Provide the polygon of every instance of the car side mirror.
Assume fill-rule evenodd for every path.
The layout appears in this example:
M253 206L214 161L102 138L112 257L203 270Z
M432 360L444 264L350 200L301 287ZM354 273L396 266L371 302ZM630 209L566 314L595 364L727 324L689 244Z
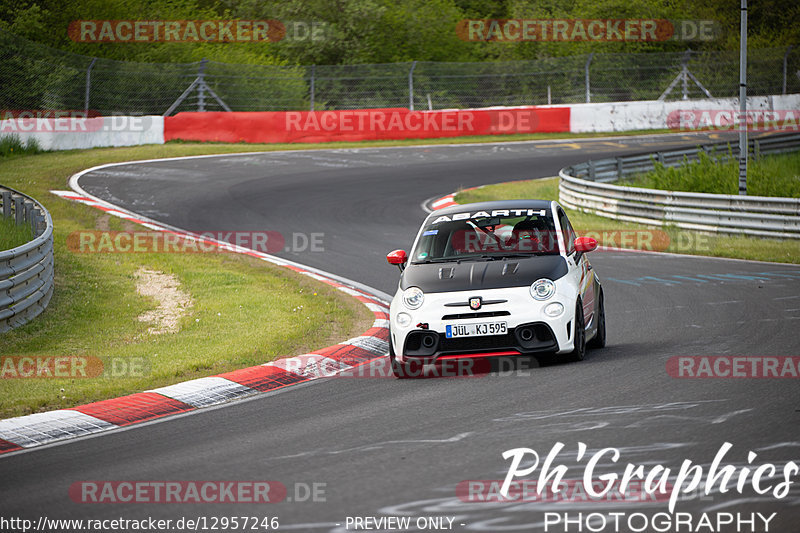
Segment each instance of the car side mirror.
M407 253L403 250L395 250L386 255L388 263L396 265L403 271L407 262Z
M589 237L579 237L574 240L574 245L577 252L582 253L590 252L596 250L598 244L596 239Z

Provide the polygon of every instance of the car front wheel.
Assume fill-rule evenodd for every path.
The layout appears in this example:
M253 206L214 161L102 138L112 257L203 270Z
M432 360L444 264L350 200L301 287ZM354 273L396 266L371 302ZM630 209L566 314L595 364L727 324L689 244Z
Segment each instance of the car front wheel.
M591 348L603 348L606 344L606 328L604 306L604 297L602 292L600 292L598 307L597 330L595 335L587 345Z
M584 360L586 351L586 345L585 322L581 300L579 298L576 304L575 314L574 343L574 350L569 354L569 359L573 361L580 361Z

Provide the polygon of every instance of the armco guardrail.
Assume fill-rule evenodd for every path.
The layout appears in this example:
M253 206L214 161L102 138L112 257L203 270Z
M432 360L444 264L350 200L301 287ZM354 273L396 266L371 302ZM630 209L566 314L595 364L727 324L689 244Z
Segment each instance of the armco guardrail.
M669 191L621 186L608 183L629 176L653 170L656 161L668 166L678 166L687 161L697 160L699 152L716 153L724 159L728 157L728 141L684 150L667 151L586 162L562 169L560 173L560 201L564 206L615 219L654 225L670 225L685 229L766 237L800 239L800 199L790 198L726 195ZM800 133L754 139L749 142L749 150L753 157L800 150ZM738 149L734 146L732 156L738 158Z
M10 250L0 251L0 333L4 332L28 322L44 311L52 296L54 281L53 240L53 225L51 217L45 208L34 199L15 190L0 186L0 215L7 218L13 216L17 225L30 224L34 237L30 242Z

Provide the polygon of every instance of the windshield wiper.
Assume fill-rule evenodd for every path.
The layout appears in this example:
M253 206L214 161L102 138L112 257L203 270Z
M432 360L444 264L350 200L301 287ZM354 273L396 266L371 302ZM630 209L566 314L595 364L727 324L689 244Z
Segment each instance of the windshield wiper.
M505 254L501 253L493 254L485 254L481 256L481 259L513 259L520 258L531 257L539 255L550 255L554 252L527 252L525 253L513 253Z
M437 258L435 259L429 259L417 261L413 261L412 264L426 264L437 263L458 262L463 258Z

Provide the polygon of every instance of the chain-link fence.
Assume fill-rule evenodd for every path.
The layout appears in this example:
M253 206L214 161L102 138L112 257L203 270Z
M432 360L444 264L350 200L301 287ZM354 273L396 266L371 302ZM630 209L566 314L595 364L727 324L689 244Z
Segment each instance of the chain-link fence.
M323 66L277 66L221 63L212 61L161 64L124 62L77 55L36 44L0 30L0 109L90 110L105 114L171 114L181 111L227 110L244 111L350 109L385 107L411 107L417 110L551 104L738 96L738 51L620 54L591 54L523 61L463 63L433 62ZM800 48L751 49L748 53L748 95L800 93Z

